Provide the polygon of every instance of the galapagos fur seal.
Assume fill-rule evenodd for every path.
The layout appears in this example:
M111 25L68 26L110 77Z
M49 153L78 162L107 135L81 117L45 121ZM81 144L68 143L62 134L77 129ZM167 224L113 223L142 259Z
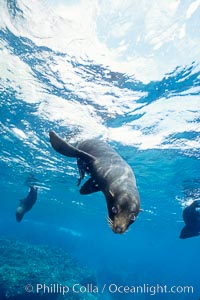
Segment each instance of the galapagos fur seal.
M78 183L79 186L86 173L91 177L86 181L80 189L80 194L90 194L95 192L102 191L106 199L108 211L108 223L114 233L124 233L135 220L140 210L140 200L135 178L134 174L131 168L113 148L104 142L96 139L91 139L80 142L75 147L68 143L57 135L57 134L51 130L49 134L50 138L50 142L53 148L59 153L68 157L72 157L76 158L80 176Z
M34 186L30 186L30 190L28 196L25 198L20 200L19 206L17 207L16 214L16 219L19 223L23 218L24 214L30 210L32 210L31 209L35 203L37 199L37 192L38 188Z
M191 205L187 206L183 211L183 219L185 223L185 225L181 232L180 237L182 239L184 239L197 236L200 235L200 200L194 200Z

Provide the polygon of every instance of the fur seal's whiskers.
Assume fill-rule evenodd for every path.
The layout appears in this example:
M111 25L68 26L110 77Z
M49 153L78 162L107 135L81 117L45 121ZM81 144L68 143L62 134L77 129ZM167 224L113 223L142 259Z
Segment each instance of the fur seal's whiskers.
M106 217L109 227L112 228L113 228L113 222L108 216Z

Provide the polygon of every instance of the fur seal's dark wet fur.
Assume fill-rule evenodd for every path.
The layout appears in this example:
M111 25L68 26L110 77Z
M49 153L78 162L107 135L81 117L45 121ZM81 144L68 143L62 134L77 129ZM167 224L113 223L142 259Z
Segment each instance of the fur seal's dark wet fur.
M193 201L192 204L187 207L183 210L183 219L185 223L185 227L182 230L180 236L181 239L184 239L200 235L200 200L195 200L197 201Z
M28 196L20 201L20 203L18 207L17 206L16 215L16 219L19 223L21 221L25 213L29 211L33 206L35 203L37 199L37 187L33 186L30 186L30 190Z
M140 203L138 191L136 185L135 177L132 170L128 164L118 155L116 151L107 144L100 140L92 139L81 142L75 147L69 144L53 132L51 131L49 134L52 147L61 154L70 157L76 157L80 175L80 178L78 184L79 185L84 177L85 173L87 173L91 176L81 188L80 191L81 194L88 194L100 191L104 193L106 199L109 217L108 218L108 222L110 226L115 233L124 233L135 220L140 210Z

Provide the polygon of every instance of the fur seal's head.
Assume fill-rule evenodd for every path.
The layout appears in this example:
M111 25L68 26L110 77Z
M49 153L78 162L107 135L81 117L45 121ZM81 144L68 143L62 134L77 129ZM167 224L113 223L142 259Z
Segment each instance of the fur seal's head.
M19 206L16 211L16 219L19 223L21 221L24 215L24 208L21 206Z
M140 209L139 195L136 189L133 194L126 192L116 195L111 192L109 192L109 197L106 197L109 217L107 218L109 226L110 226L114 233L118 233L121 234L125 232L131 224L135 222L136 218L139 213Z

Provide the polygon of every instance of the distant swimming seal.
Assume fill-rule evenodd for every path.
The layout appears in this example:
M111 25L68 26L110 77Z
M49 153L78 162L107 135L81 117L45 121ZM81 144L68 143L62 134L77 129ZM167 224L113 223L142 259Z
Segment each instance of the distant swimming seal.
M37 187L33 186L30 186L30 190L28 196L20 201L20 203L18 207L17 206L16 215L16 219L19 223L21 221L25 213L29 211L33 206L35 203L37 199Z
M181 239L184 239L200 235L200 200L195 200L197 201L193 201L192 204L187 207L183 210L183 219L186 225L185 226L182 230L180 236Z
M61 154L70 157L76 157L80 176L78 183L78 186L84 177L85 173L87 173L91 176L80 189L80 194L90 194L95 192L102 191L105 196L109 215L108 220L109 225L114 233L124 233L135 220L140 210L140 202L138 190L137 190L135 177L133 172L129 165L118 155L116 151L107 144L102 141L95 139L86 140L79 143L74 147L66 142L52 131L49 133L51 146Z

